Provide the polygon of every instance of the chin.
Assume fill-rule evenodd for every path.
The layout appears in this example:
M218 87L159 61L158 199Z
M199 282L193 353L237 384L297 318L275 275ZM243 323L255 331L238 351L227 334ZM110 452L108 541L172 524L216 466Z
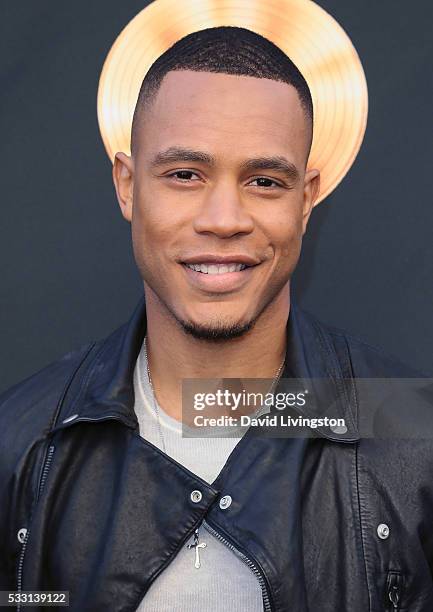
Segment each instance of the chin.
M247 333L251 329L252 324L248 323L244 325L232 324L234 325L216 326L210 326L201 324L197 325L193 323L183 323L182 325L184 332L199 340L215 342L223 342L240 337Z
M234 315L231 310L230 314L214 313L211 317L209 313L178 319L185 333L192 336L197 339L219 342L242 336L252 328L254 322L252 319Z

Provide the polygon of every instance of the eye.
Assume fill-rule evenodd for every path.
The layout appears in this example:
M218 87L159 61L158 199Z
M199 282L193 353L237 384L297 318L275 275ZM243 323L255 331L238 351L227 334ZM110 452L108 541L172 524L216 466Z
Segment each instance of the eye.
M282 187L282 185L276 181L267 177L257 177L251 182L253 183L257 181L260 184L256 185L259 187L268 188L278 187Z
M186 170L179 170L177 171L167 175L169 177L176 177L179 181L183 182L187 182L191 180L191 176L195 176L197 177L198 175L192 171Z

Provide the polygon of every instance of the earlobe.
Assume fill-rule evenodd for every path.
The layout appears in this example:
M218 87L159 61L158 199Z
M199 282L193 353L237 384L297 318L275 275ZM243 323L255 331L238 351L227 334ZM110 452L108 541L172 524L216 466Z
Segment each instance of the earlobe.
M127 221L131 222L132 218L133 194L133 159L122 152L115 153L115 157L112 172L113 180L119 205L123 216Z

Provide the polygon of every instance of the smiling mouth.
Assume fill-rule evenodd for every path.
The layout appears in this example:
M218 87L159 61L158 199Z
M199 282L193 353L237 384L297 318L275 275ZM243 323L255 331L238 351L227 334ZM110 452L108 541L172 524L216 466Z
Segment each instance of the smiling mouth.
M214 275L224 274L231 273L240 272L246 269L246 268L255 267L241 263L234 263L223 264L207 263L195 264L191 264L183 263L184 266L194 271L205 274Z

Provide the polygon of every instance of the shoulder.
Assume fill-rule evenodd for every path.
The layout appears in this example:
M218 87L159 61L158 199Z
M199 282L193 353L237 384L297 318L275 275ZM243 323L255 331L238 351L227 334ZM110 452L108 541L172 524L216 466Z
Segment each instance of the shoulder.
M303 310L303 316L307 317L317 333L323 336L330 352L334 351L338 361L342 366L343 375L356 380L356 412L361 436L368 438L389 438L399 442L408 437L419 446L420 440L424 438L429 449L431 449L433 438L433 389L431 385L431 375L408 364L380 347L368 343L344 329L326 324L309 312ZM413 446L409 444L406 448L413 452Z
M24 449L30 447L38 439L44 437L51 427L61 400L75 376L86 359L96 346L97 342L91 342L65 354L32 375L10 387L0 395L0 431L8 433L2 436L0 447L0 468L13 460L14 456L21 453Z
M28 402L35 403L40 399L54 396L61 390L68 379L76 370L87 354L95 344L95 342L90 342L65 354L47 365L30 376L18 382L0 394L0 418L6 418L7 413L12 410L12 407Z
M426 378L432 375L415 367L377 345L368 343L349 331L345 329L325 323L319 318L306 309L297 307L298 311L302 311L302 316L306 317L316 330L325 335L341 361L345 356L349 358L353 376L357 378Z
M422 438L430 451L433 444L433 389L430 374L415 368L377 346L368 343L344 329L326 324L309 312L304 310L302 316L308 317L309 322L324 341L331 359L332 352L342 367L343 376L355 379L356 395L356 416L361 436L366 438L393 439L399 443L404 439L409 439L419 447ZM413 444L400 447L413 452ZM379 442L379 446L383 452L384 447Z

